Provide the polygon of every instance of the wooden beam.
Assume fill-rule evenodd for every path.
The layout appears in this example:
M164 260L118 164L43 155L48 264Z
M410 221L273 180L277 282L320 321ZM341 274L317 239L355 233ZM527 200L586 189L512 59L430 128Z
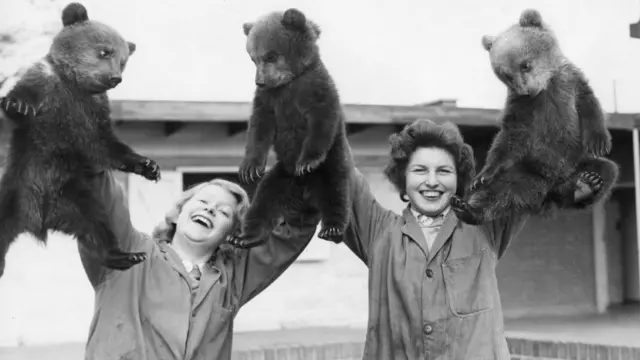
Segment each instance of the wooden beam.
M347 126L347 133L349 136L357 134L367 130L370 127L375 125L368 124L348 123Z
M146 101L112 100L112 116L115 120L130 121L228 122L247 122L251 111L251 102L200 102L178 101ZM498 126L498 120L501 110L496 109L464 108L438 105L414 106L380 105L345 104L344 107L348 123L367 124L405 124L420 118L427 118L437 122L451 121L459 125L476 126ZM609 117L609 128L632 129L636 114L611 113Z
M248 127L247 123L243 123L233 122L235 123L231 123L227 126L228 132L227 131L228 136L232 137L238 135L236 134L244 133L246 132Z
M181 129L185 124L184 122L170 121L164 123L164 135L166 136L170 136L172 135Z

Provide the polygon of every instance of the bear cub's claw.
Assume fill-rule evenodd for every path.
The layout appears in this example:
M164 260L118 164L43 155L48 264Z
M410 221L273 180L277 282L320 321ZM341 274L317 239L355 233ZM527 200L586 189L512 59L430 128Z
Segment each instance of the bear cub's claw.
M249 184L257 181L264 175L265 171L265 165L258 165L251 161L245 159L242 163L240 167L239 174L240 180L245 184Z
M122 271L131 268L131 267L144 261L147 259L147 254L144 252L138 252L132 253L124 252L118 249L109 250L103 260L104 266L108 268Z
M605 156L609 154L611 150L612 144L611 138L605 134L590 134L585 141L586 147L593 155L597 157L601 157Z
M341 229L337 227L331 226L326 226L328 227L323 227L318 234L318 237L325 240L329 240L335 242L335 243L339 243L342 241L342 237L344 233L345 232Z
M147 158L143 158L135 167L134 172L137 174L142 176L147 179L151 181L157 181L161 179L161 175L159 167L154 160Z
M452 209L456 214L459 219L466 223L473 225L478 225L482 223L481 217L477 210L473 208L466 202L461 199L457 196L452 196L450 204Z
M10 110L14 110L19 114L25 116L31 115L35 116L37 115L37 111L36 107L26 102L19 99L13 99L5 97L1 97L0 100L0 107L9 115Z
M497 174L497 171L484 171L477 175L473 181L472 182L471 186L471 190L474 190L481 186L489 184Z
M235 235L230 237L228 241L231 245L237 248L243 249L247 249L258 246L262 245L266 242L266 238L259 238L251 237L241 234Z
M295 172L295 176L302 176L306 174L310 173L317 169L323 161L323 159L318 159L314 160L311 160L302 162L301 160L296 166Z

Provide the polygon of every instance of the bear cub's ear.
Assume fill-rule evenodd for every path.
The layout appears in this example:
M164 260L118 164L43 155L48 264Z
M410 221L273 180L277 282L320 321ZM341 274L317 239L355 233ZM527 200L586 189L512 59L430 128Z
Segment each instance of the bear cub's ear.
M494 40L495 40L493 36L488 35L484 35L482 38L482 43L483 47L486 51L490 51L492 47Z
M129 56L131 56L136 50L136 44L132 42L127 42L127 43L129 50Z
M306 30L306 16L299 10L294 8L290 8L284 12L283 16L282 23L285 27L296 30L302 31Z
M248 36L249 32L250 32L254 25L253 23L244 23L243 26L243 31L246 36Z
M70 3L63 9L62 16L62 22L65 27L89 20L88 14L86 8L82 4L78 3Z
M537 27L542 28L543 26L541 14L537 10L533 9L528 9L523 11L520 17L519 22L520 26L525 27Z

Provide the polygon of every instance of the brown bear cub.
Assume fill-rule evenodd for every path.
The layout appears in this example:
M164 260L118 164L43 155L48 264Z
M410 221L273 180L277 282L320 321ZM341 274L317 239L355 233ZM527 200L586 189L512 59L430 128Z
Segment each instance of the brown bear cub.
M147 256L144 252L127 253L118 248L118 242L108 221L107 211L96 198L89 176L109 168L138 174L150 180L157 180L160 176L159 169L155 162L138 154L116 137L111 126L109 101L106 92L119 84L128 58L135 50L135 44L126 41L113 29L101 23L89 20L85 6L72 2L62 12L63 29L55 36L48 55L28 69L15 86L0 103L13 127L7 164L0 185L0 277L3 273L6 254L10 245L19 234L29 231L42 242L46 241L48 230L55 230L75 236L86 247L108 268L124 270L145 260Z
M320 35L320 28L297 9L289 9L283 12L273 12L252 23L245 23L243 27L247 40L246 49L256 67L255 81L256 85L252 112L249 122L245 157L240 168L240 178L245 183L260 180L251 206L247 213L242 233L230 242L237 247L250 247L259 245L267 239L276 219L285 211L303 208L309 204L320 211L322 218L322 227L318 234L320 238L340 243L348 222L349 208L348 176L353 166L351 152L347 142L345 119L336 86L320 57L317 41ZM268 153L272 144L278 161L263 178ZM308 204L305 196L311 196Z
M552 31L542 20L541 15L535 10L524 10L518 22L496 37L484 36L481 43L489 53L492 67L496 75L508 88L508 95L501 121L501 129L494 139L484 167L478 175L466 202L456 196L452 200L452 208L463 222L478 224L505 216L514 211L550 216L558 208L584 209L607 197L617 180L619 171L617 164L603 157L611 150L611 137L606 127L604 115L599 102L582 72L564 56ZM573 204L573 196L578 180L590 186L596 193L581 203Z

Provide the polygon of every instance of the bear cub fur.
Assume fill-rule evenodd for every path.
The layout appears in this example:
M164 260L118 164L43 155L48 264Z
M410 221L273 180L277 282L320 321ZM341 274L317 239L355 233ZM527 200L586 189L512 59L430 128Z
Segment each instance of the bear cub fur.
M322 216L322 226L317 237L339 243L348 223L349 207L348 177L353 166L351 152L347 142L345 119L336 86L320 57L317 41L321 32L318 26L297 9L289 9L283 12L270 13L253 23L244 23L243 29L247 38L246 49L256 67L255 80L256 87L254 96L252 113L249 121L245 157L240 168L241 181L247 183L259 180L251 208L247 212L242 233L230 242L237 247L249 247L259 245L267 239L277 217L285 211L304 208L308 205L319 210ZM264 174L268 153L272 144L277 156L277 163L268 173Z
M46 242L47 230L57 230L74 236L108 268L122 270L144 261L147 256L144 252L131 253L122 251L108 221L107 211L95 197L90 177L109 168L138 174L150 180L158 180L160 176L159 168L153 160L138 154L116 137L111 125L109 101L106 92L119 84L128 58L135 50L135 44L125 41L115 30L104 24L89 20L85 6L71 2L62 12L63 27L53 40L49 52L44 58L27 69L15 86L0 103L12 126L12 135L5 172L0 182L0 277L4 272L6 254L11 243L23 232L30 232L42 242Z
M617 164L603 157L611 150L611 137L606 127L604 114L599 102L581 70L564 56L553 33L536 10L524 10L517 24L513 25L496 37L485 35L482 39L483 46L489 53L494 74L508 87L508 94L501 121L501 129L496 136L488 153L486 163L474 181L472 191L465 201L455 196L452 200L452 207L461 220L474 225L508 215L513 211L549 215L558 208L584 209L608 196L617 180L619 171ZM594 195L578 204L573 204L573 196L578 180L594 189Z

